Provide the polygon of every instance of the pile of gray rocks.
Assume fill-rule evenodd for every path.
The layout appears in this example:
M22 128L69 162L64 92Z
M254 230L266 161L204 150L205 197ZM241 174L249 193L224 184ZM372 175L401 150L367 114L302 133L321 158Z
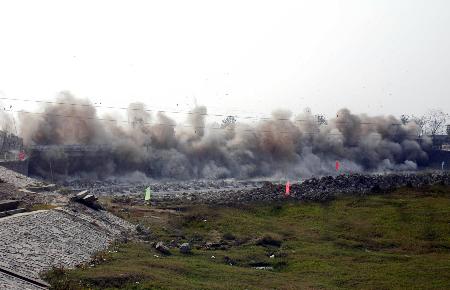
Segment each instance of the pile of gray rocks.
M345 195L366 195L383 193L387 193L401 187L421 188L426 186L439 184L446 185L450 185L450 174L447 172L424 172L420 173L403 173L381 174L377 175L369 174L358 174L331 176L307 179L302 184L296 183L290 185L290 193L286 195L286 184L266 182L261 186L257 188L245 189L229 189L213 191L189 192L158 194L152 195L152 201L158 204L170 203L179 204L190 204L194 203L203 204L233 204L284 200L289 199L317 201L324 201ZM143 202L143 197L137 195L134 199L128 195L127 200L134 204Z
M148 182L144 180L140 182L134 182L118 179L94 180L86 179L84 180L78 179L67 180L59 184L75 191L88 190L97 196L116 194L122 194L126 195L143 193L149 185L152 191L152 192L177 193L184 192L209 191L243 189L249 189L261 186L264 182L257 180L237 180L233 179L213 180L195 180L175 181L155 180Z

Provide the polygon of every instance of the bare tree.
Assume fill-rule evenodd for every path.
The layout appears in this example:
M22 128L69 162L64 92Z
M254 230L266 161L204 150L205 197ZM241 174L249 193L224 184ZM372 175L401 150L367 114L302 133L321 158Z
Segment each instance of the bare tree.
M328 124L327 120L325 116L321 114L319 114L315 116L317 119L318 124L319 126L323 125L327 125Z
M408 115L404 114L403 113L400 117L401 122L404 126L405 125L409 122L411 121L412 117Z
M221 128L224 129L234 129L237 121L235 116L227 116L226 118L222 120Z
M418 131L417 134L420 138L421 137L424 135L426 126L428 121L426 117L427 116L419 116L411 115L410 120L415 123L418 127Z
M441 110L439 109L432 109L434 110L430 110L426 116L427 122L427 127L428 133L432 136L434 136L440 133L442 133L448 117L448 115Z

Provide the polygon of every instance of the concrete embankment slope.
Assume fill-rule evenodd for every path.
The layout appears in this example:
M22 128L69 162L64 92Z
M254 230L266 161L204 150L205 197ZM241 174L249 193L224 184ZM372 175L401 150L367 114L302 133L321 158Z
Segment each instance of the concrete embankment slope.
M46 287L42 287L31 282L26 281L17 277L13 275L1 272L0 273L0 289L18 289L37 290L46 289Z
M92 209L80 204L73 203L61 208L22 214L0 219L0 289L39 289L36 283L24 288L27 279L39 281L41 272L49 269L53 266L71 267L89 261L96 252L106 249L112 241L132 232L134 227L130 224L106 211ZM7 273L10 269L16 276Z

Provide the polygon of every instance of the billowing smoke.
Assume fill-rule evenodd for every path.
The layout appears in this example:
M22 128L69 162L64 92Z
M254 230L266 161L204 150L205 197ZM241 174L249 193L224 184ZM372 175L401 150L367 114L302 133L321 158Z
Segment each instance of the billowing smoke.
M7 108L3 107L0 104L0 130L7 133L16 133L16 128L15 124L14 119L11 115L6 112Z
M85 151L68 151L56 146L32 157L34 172L44 175L51 169L53 175L87 175L99 177L140 172L151 178L170 178L179 179L202 178L225 178L284 177L293 178L336 173L334 165L337 159L340 163L341 171L348 172L391 170L415 170L418 165L426 164L428 158L425 150L430 143L427 139L417 140L417 126L413 123L403 124L392 116L378 116L356 115L345 109L339 110L336 115L325 124L320 124L316 116L308 111L294 117L290 111L276 110L270 119L265 119L252 126L244 122L207 123L207 107L198 106L188 113L186 122L179 124L162 112L150 113L143 104L136 103L130 104L125 121L119 115L99 116L93 105L79 106L70 104L90 102L77 99L68 93L62 93L55 104L49 104L42 108L42 114L20 114L21 133L26 145L69 145L74 144L89 145Z

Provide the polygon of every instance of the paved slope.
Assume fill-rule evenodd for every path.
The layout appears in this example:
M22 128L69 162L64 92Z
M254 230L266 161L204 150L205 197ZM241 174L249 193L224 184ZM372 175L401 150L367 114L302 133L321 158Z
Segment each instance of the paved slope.
M96 252L106 249L111 242L124 234L133 230L132 225L106 211L96 211L79 204L70 204L63 208L45 211L38 211L0 219L0 260L3 265L21 274L34 279L39 279L39 273L54 266L73 267L81 263L89 261ZM0 282L0 287L6 287L7 283L16 283L12 280L4 277L0 281L6 280L10 282Z

